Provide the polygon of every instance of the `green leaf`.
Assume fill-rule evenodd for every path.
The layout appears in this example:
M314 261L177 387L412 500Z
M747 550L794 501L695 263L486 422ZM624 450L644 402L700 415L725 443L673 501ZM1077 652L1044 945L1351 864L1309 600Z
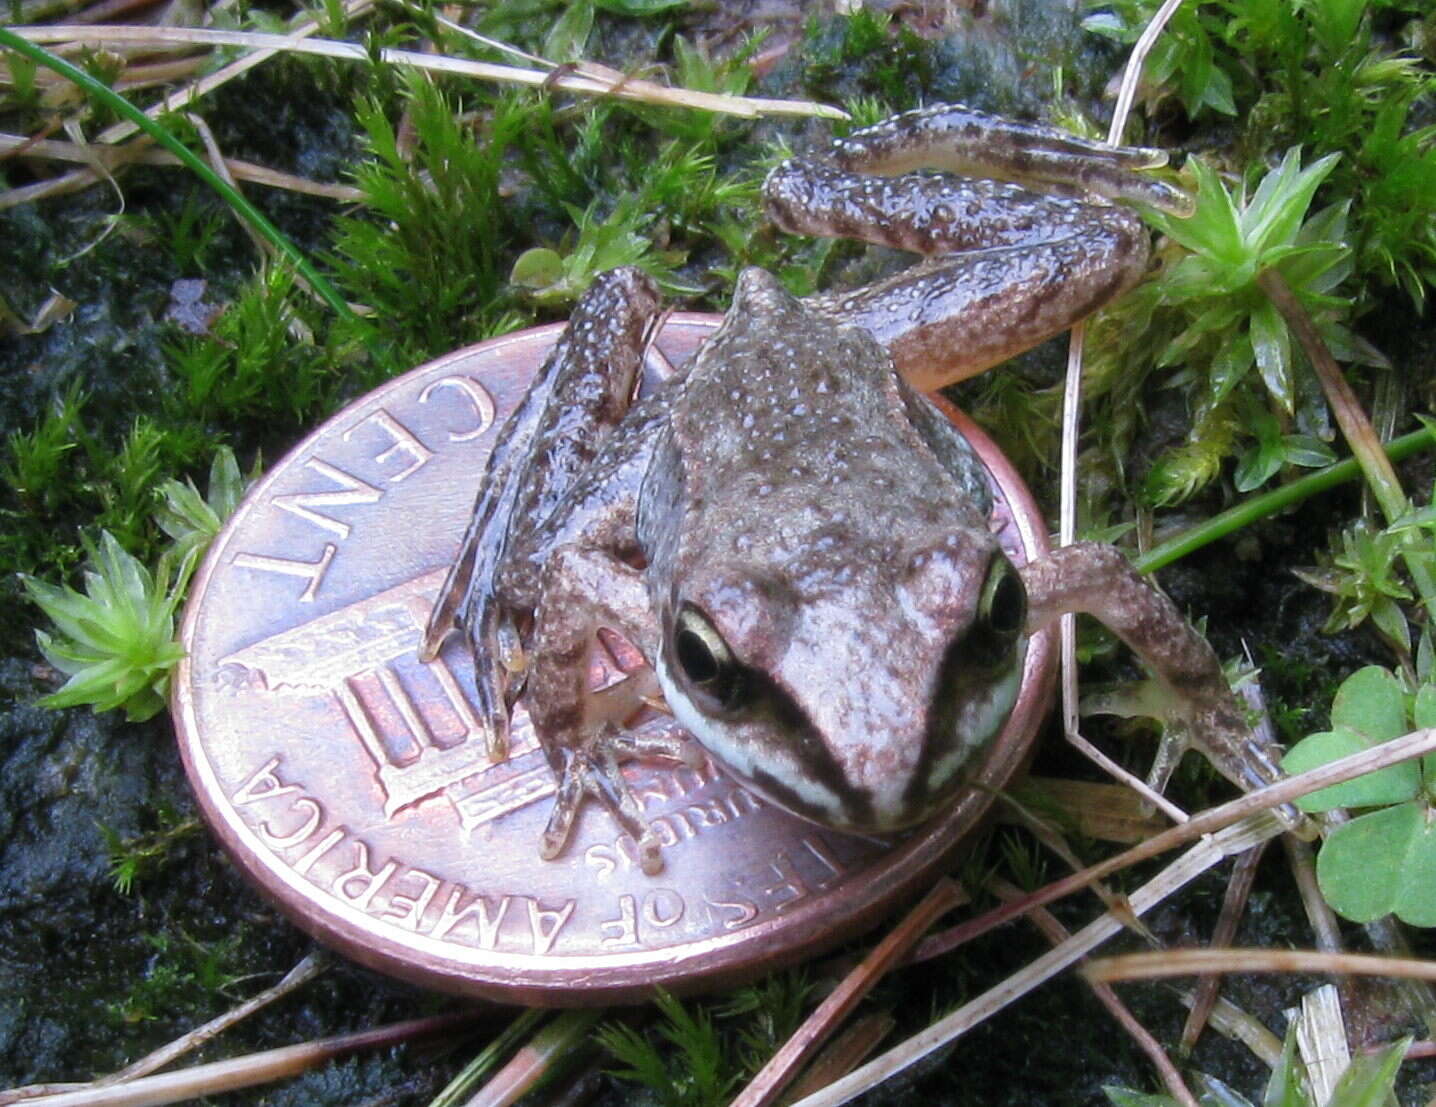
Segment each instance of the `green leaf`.
M180 558L173 588L169 584L175 560L164 556L154 576L108 532L102 530L100 544L89 552L93 569L84 574L86 593L56 587L22 574L23 587L59 631L59 638L37 629L36 640L47 661L70 678L57 691L39 700L40 705L55 708L90 704L96 712L123 707L132 722L149 718L164 708L171 668L183 657L183 649L174 639L174 614L194 558Z
M1298 806L1306 812L1321 812L1343 807L1369 807L1393 804L1414 798L1420 790L1420 774L1414 763L1407 762L1363 775L1343 783L1322 788L1299 799ZM1281 760L1284 771L1293 775L1369 749L1374 744L1361 734L1345 727L1337 727L1331 731L1312 734L1298 742Z
M1413 720L1415 727L1425 729L1436 727L1436 686L1428 683L1421 685L1416 694L1413 707Z
M1251 342L1257 365L1268 392L1289 416L1294 410L1294 386L1291 370L1290 336L1285 323L1272 303L1264 300L1252 313L1250 321Z
M1379 666L1371 665L1356 671L1344 680L1334 698L1331 713L1332 725L1360 732L1372 743L1388 740L1405 734L1408 730L1405 697L1401 684L1391 672Z
M1328 837L1318 857L1317 874L1322 893L1334 910L1352 921L1366 923L1391 913L1413 926L1436 927L1436 826L1430 825L1424 805L1405 803L1361 816L1336 828Z
M1262 1098L1262 1107L1310 1107L1310 1101L1303 1088L1304 1067L1297 1057L1297 1021L1293 1020L1288 1024L1280 1059L1273 1069Z
M594 18L594 0L573 0L549 29L542 46L542 56L548 60L562 64L582 60Z
M554 250L544 247L535 247L523 252L515 261L509 278L512 283L532 289L542 289L558 284L564 278L564 265L562 257Z
M1395 1079L1411 1040L1409 1035L1374 1053L1356 1053L1339 1079L1328 1102L1328 1107L1382 1107L1393 1100Z

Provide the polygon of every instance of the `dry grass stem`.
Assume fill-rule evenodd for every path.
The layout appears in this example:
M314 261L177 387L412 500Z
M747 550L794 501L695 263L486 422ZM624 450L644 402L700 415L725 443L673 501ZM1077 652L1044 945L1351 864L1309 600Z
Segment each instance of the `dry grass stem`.
M89 164L91 160L88 152L92 152L101 164L112 170L131 164L166 166L180 165L178 159L167 151L127 144L122 146L100 146L48 139L32 139L19 135L0 133L0 161L12 156ZM235 158L224 158L224 164L229 174L238 180L349 203L360 203L364 197L362 190L346 185L318 182ZM4 208L7 193L0 193L0 208Z
M886 1052L834 1084L799 1103L794 1107L836 1107L872 1088L943 1046L1064 970L1125 928L1125 923L1109 911L1094 920L1053 950L893 1049ZM1207 836L1129 896L1131 913L1143 914L1230 855L1246 849L1283 831L1280 823L1269 813ZM1016 901L1019 906L1013 915L1029 909L1044 893L1038 892ZM1185 831L1192 823L1173 831Z
M143 1077L172 1063L186 1053L193 1051L244 1019L299 988L322 973L328 966L328 956L320 952L311 952L297 963L280 981L226 1012L115 1073L96 1082L96 1086L107 1086Z
M1308 313L1276 269L1267 269L1258 275L1256 282L1280 313L1306 354L1321 384L1323 391L1344 436L1367 476L1368 483L1380 500L1382 487L1399 489L1400 485L1394 469L1363 406L1338 366ZM1389 511L1388 504L1383 500L1381 506Z
M1314 856L1311 844L1288 835L1282 842L1287 854L1289 868L1294 878L1315 937L1317 948L1328 953L1342 950L1340 927L1335 914L1321 893L1317 882Z
M27 1102L42 1107L152 1107L289 1078L352 1053L446 1034L478 1020L484 1014L476 1010L455 1014L407 1021L366 1031L260 1052L244 1057L201 1065L173 1073L143 1077L123 1084L106 1087L89 1087Z
M1311 1085L1312 1101L1318 1104L1330 1104L1337 1083L1350 1062L1350 1050L1336 986L1328 984L1320 986L1303 996L1300 1012L1297 1018L1297 1046Z
M145 111L148 116L155 119L167 112L184 110L215 89L220 87L274 56L274 49L256 51L234 61L163 98ZM89 169L73 170L56 178L0 193L0 210L87 188L102 176ZM95 144L114 145L137 134L138 127L130 121L119 121L100 133L94 140ZM343 0L343 14L346 19L355 19L370 10L374 0ZM297 23L286 39L301 38L318 32L318 22L312 18ZM148 137L141 136L132 144L142 149L150 144ZM210 9L216 13L228 6L224 0ZM22 34L35 28L15 27L15 33Z
M603 76L515 67L386 47L380 51L380 58L387 63L505 83L558 88L577 93L612 96L645 103L692 108L751 118L767 113L844 119L848 116L839 109L813 102L750 98L666 87L589 65L589 71ZM281 51L368 62L371 53L361 44L286 35L193 28L154 28L107 25L91 27L72 25L12 28L14 33L37 43L84 42L99 45L120 43L164 45L178 43L240 47L262 52Z
M1078 440L1080 427L1081 380L1085 341L1085 322L1080 322L1071 329L1064 387L1059 465L1059 545L1069 545L1075 540L1077 511L1076 485ZM1067 740L1113 778L1128 785L1179 824L1185 815L1161 795L1115 763L1080 734L1078 723L1078 694L1075 615L1063 615L1058 622L1063 728ZM1110 145L1120 145L1148 51L1182 0L1168 0L1149 23L1128 57L1121 89L1113 113L1107 140Z
M1095 983L1090 985L1099 1001L1146 1055L1174 1099L1183 1107L1198 1107L1198 1102L1182 1079L1180 1073L1157 1041L1132 1013L1108 984ZM1037 908L1026 917L1054 947L1071 938L1070 932L1045 908ZM995 877L985 885L993 894L1005 900L1019 899L1023 894L1021 889Z
M1059 821L1078 835L1095 840L1129 845L1146 840L1167 827L1167 821L1154 815L1140 797L1125 785L1045 777L1029 776L1023 790L1029 787L1059 812ZM1025 817L1013 815L1005 804L998 813L999 820L1027 825Z
M949 879L943 877L907 916L885 936L822 1002L734 1100L730 1107L770 1107L797 1074L802 1065L813 1055L882 976L900 961L922 934L943 914L958 904L961 897L958 887Z
M887 1014L876 1012L860 1018L834 1038L779 1100L780 1107L786 1107L843 1077L865 1059L895 1027L897 1021Z
M1134 45L1124 71L1115 106L1108 141L1111 145L1120 145L1146 60L1159 35L1181 4L1183 0L1167 0L1153 16Z
M1283 1049L1283 1042L1255 1017L1234 1003L1220 996L1213 1005L1208 1021L1211 1028L1229 1039L1245 1046L1255 1057L1269 1068L1274 1068L1280 1061ZM1196 999L1194 991L1177 988L1175 992L1182 1003L1190 1007Z
M507 1107L523 1097L555 1064L564 1060L583 1044L595 1022L605 1013L601 1008L593 1010L564 1012L533 1036L530 1041L518 1049L506 1064L466 1103L464 1107Z
M985 914L922 942L914 957L919 960L938 955L1020 915L1026 909L1055 901L1121 869L1256 814L1273 809L1318 789L1436 750L1436 729L1417 731L1273 784L1192 816L1187 823L1172 827L1143 843L1035 892L1024 905L1002 905ZM1254 837L1252 845L1269 836Z
M1017 821L1046 848L1062 860L1071 871L1078 871L1084 868L1083 862L1058 830L1036 814L1022 809L1008 796L1006 806L1015 810L1023 817ZM1125 898L1112 891L1101 881L1093 881L1089 888L1101 901L1105 909L1120 912L1125 911ZM1129 917L1128 923L1142 931L1144 937L1149 937L1138 920ZM1109 788L1120 789L1119 785L1105 785ZM1163 828L1159 825L1154 832L1158 832Z
M1223 905L1209 944L1213 946L1225 947L1232 943L1254 883L1257 869L1265 850L1263 845L1237 857L1224 894ZM1208 977L1199 982L1194 1001L1183 1029L1179 1047L1183 1054L1189 1054L1201 1034L1216 1000L1219 988L1219 977Z
M1436 963L1428 959L1345 953L1331 953L1312 950L1238 949L1206 949L1163 952L1159 955L1139 953L1095 961L1081 971L1091 979L1113 981L1188 976L1210 973L1320 973L1361 975L1436 981Z

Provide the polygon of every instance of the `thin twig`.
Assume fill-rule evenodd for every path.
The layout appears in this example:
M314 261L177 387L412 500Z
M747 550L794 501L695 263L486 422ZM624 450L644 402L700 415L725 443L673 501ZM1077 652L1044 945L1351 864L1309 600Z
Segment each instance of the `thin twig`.
M291 1077L357 1051L389 1047L405 1042L447 1034L489 1015L485 1012L473 1010L455 1014L412 1020L352 1034L342 1035L256 1053L243 1057L196 1066L177 1072L145 1077L120 1085L75 1091L33 1101L38 1107L152 1107L222 1093Z
M695 108L748 118L782 114L847 120L847 112L815 102L753 98L671 88L635 78L618 79L498 65L462 58L385 47L379 51L379 59L387 63L505 83L562 88L567 91L673 106ZM195 28L153 28L109 25L103 26L56 25L52 26L12 28L14 33L33 42L117 42L167 44L182 42L310 54L368 63L374 58L363 44L285 35Z
M534 1007L520 1012L501 1033L489 1042L449 1083L430 1103L428 1107L458 1107L476 1085L544 1019L546 1012Z
M198 1048L247 1017L296 990L323 972L329 964L328 956L320 951L313 951L300 960L280 981L228 1011L113 1074L95 1082L98 1087L127 1082L147 1075L167 1066L185 1054Z
M102 146L0 133L0 158L19 157L86 163L91 160L85 151L93 152L100 164L112 170L131 164L174 166L181 164L178 158L164 150L127 145L117 146ZM365 197L363 191L352 186L318 182L235 158L224 158L224 165L235 179L300 193L351 203L361 202ZM4 194L0 194L0 207L4 206Z
M536 1034L530 1042L520 1048L503 1068L466 1103L465 1107L508 1107L526 1094L558 1061L567 1057L582 1044L592 1026L604 1013L603 1009L565 1011Z
M1180 6L1183 0L1165 0L1164 4L1153 16L1134 45L1126 65L1114 110L1108 141L1112 145L1121 145L1127 121L1146 59L1157 38Z
M1214 948L1163 951L1159 953L1139 953L1095 960L1081 970L1088 979L1108 982L1220 973L1320 973L1391 977L1436 981L1436 963L1426 958L1409 958L1347 953L1330 953L1314 950Z
M891 1015L881 1012L874 1012L858 1019L841 1033L819 1054L779 1101L780 1107L787 1107L848 1074L869 1055L894 1028L896 1021Z
M1131 1012L1109 984L1091 983L1091 988L1099 1001L1146 1055L1173 1097L1184 1107L1198 1107L1198 1102L1186 1085L1176 1067L1153 1036ZM1040 908L1027 915L1028 921L1038 928L1054 947L1070 939L1071 933L1045 908ZM987 882L987 888L1000 898L1007 900L1022 897L1021 889L995 877Z
M1436 728L1415 732L1282 780L1192 816L1188 822L1169 828L1143 843L1038 890L1023 905L1001 905L983 915L922 942L913 959L923 960L943 953L1020 915L1023 910L1055 901L1117 871L1247 817L1272 810L1314 790L1436 750Z
M1054 949L905 1042L872 1060L838 1082L793 1107L838 1107L966 1033L969 1029L1061 972L1124 929L1126 921L1106 912ZM1140 916L1231 854L1281 832L1281 825L1272 815L1243 822L1204 838L1130 896L1130 912ZM1198 815L1186 826L1173 828L1173 832L1184 832L1204 816ZM1037 896L1029 896L1018 902L1027 910Z
M1366 413L1299 299L1276 269L1270 267L1258 274L1256 282L1281 314L1301 345L1317 375L1332 411L1388 523L1394 523L1409 510L1409 501ZM1429 615L1436 618L1436 575L1430 568L1423 540L1414 532L1402 536L1400 548L1409 574Z
M812 1013L732 1103L730 1107L768 1107L776 1101L782 1091L798 1074L799 1069L820 1047L868 992L908 951L933 922L959 902L960 892L951 880L942 878L914 909L876 945Z
M1235 937L1238 926L1254 883L1257 869L1266 848L1264 843L1237 858L1225 890L1222 908L1209 945L1220 947L1229 946ZM1198 982L1195 997L1182 1031L1179 1048L1183 1055L1189 1054L1205 1027L1218 995L1220 982L1217 977L1206 977Z

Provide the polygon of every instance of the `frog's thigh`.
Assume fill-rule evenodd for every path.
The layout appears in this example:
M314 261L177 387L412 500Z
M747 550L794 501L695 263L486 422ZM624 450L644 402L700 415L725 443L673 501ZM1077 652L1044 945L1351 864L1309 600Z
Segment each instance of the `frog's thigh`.
M763 184L766 213L781 229L795 234L851 238L930 256L1007 246L1028 245L1074 237L1089 251L1146 259L1147 239L1139 220L1127 210L1075 196L1046 193L999 181L924 174L876 177L792 159L773 170Z
M1136 227L1141 248L1094 249L1092 236L1074 236L1028 246L988 250L930 260L876 284L845 293L826 294L809 299L809 307L839 322L863 327L888 349L899 372L918 389L929 390L972 376L1067 329L1135 284L1146 269L1145 237Z

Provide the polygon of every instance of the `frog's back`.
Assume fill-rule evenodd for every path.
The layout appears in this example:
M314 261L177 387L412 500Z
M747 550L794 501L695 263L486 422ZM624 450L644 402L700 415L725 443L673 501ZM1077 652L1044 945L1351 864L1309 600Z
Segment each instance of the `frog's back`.
M741 277L726 321L699 353L673 409L673 430L691 498L702 500L707 518L719 519L730 539L765 534L790 545L823 544L823 535L841 529L849 562L857 553L852 542L871 546L870 556L882 557L900 536L956 526L983 526L990 497L982 468L963 439L896 375L887 354L865 330L838 326L811 313L764 271L750 268Z

